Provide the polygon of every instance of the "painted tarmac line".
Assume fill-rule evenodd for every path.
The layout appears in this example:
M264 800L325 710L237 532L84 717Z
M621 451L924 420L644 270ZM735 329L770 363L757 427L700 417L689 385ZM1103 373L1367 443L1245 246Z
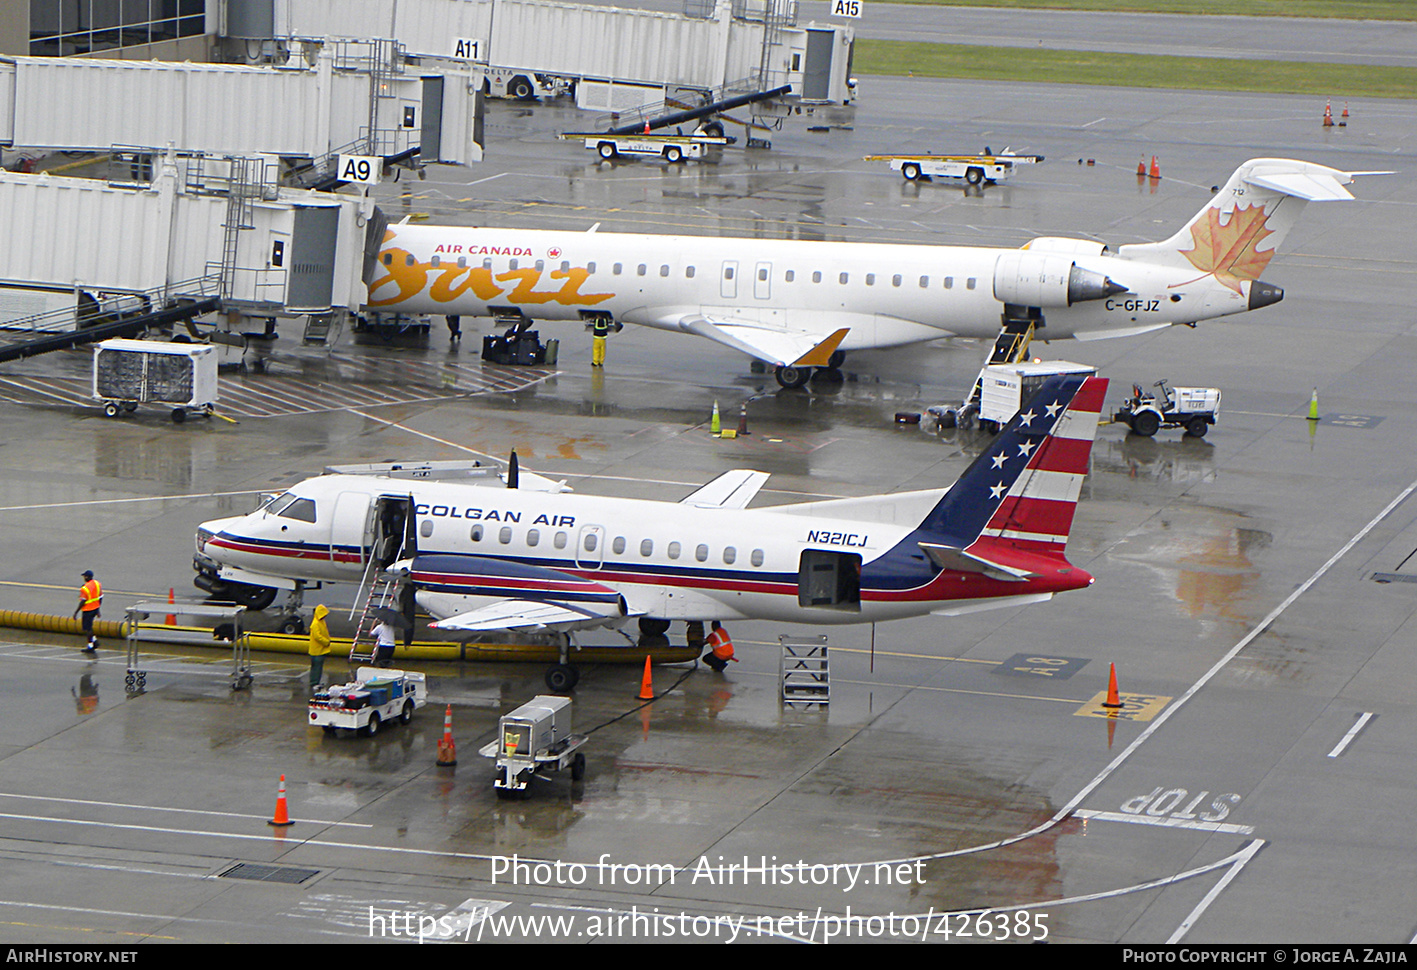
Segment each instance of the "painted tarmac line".
M1189 688L1159 715L1105 767L1050 818L1039 825L1016 835L985 844L937 853L886 860L881 864L893 864L946 859L983 852L1016 844L1052 829L1074 814L1080 804L1109 778L1155 733L1178 711L1229 664L1245 648L1266 631L1291 606L1417 489L1415 479L1348 540L1306 580L1298 586L1264 617Z
M1328 753L1327 757L1336 758L1343 754L1348 746L1371 720L1377 716L1372 712L1365 712L1359 716L1354 725L1332 750Z
M41 822L171 835L181 835L260 842L281 845L287 848L309 847L424 856L438 858L490 862L503 857L489 854L466 853L392 846L384 846L315 839L292 838L289 833L273 832L254 834L176 828L12 813L0 813L0 818L21 821ZM306 822L296 818L294 825L313 825L322 823Z
M1235 861L1227 872L1196 906L1166 942L1170 944L1178 944L1209 906L1259 851L1265 844L1263 840L1256 839L1245 846L1234 857Z
M117 809L129 809L150 812L166 812L226 818L246 819L264 821L269 816L238 813L143 805L106 801L26 794L0 791L0 798L53 802L58 802L68 805L81 805ZM373 828L373 824L357 823L312 819L300 819L302 823L325 826L336 826L367 829Z
M1088 821L1111 821L1134 824L1142 824L1173 828L1182 828L1224 834L1252 835L1254 831L1253 826L1199 820L1195 819L1190 820L1171 817L1155 817L1108 811L1086 810L1078 810L1073 816Z

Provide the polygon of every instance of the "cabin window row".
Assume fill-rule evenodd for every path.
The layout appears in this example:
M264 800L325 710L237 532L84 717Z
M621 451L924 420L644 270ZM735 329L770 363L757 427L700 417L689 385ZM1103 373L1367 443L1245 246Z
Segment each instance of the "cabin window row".
M906 284L901 274L892 274L889 285L898 289ZM952 276L945 276L940 278L943 289L953 289L957 279ZM617 276L627 274L625 264L616 262L612 265L611 274ZM634 269L634 275L643 277L649 274L649 265L639 263ZM918 279L918 287L925 290L931 286L931 276L922 274ZM735 266L724 266L723 276L724 280L733 280L736 276ZM660 264L657 269L658 275L663 278L671 276L671 267L667 264ZM765 267L758 267L757 278L760 282L768 282L769 270ZM691 279L696 278L696 266L689 265L684 268L684 278ZM972 290L977 289L977 277L964 278L965 289ZM865 285L874 287L877 283L877 273L866 273ZM838 276L838 283L845 286L850 282L850 272L840 272ZM783 278L786 283L795 282L796 270L785 270ZM814 271L811 275L811 283L821 283L825 277L821 271ZM431 267L440 268L443 264L441 256L432 256L430 262ZM508 263L509 271L516 271L520 265L519 259L511 259ZM468 268L467 257L459 257L456 261L457 268ZM588 275L596 275L597 263L591 262L586 265ZM393 265L393 253L383 253L384 265ZM411 267L417 264L413 254L406 254L405 264ZM488 258L482 261L482 269L493 270L493 260ZM536 260L534 266L538 272L545 270L545 260ZM570 261L562 261L559 266L561 272L569 272Z
M594 553L599 547L599 533L589 532L582 537L583 552ZM496 530L496 540L499 544L510 545L516 536L511 526L503 526ZM556 550L566 549L569 544L569 533L558 530L551 534L551 544ZM538 548L543 538L541 530L532 528L525 531L524 540L527 547ZM617 536L609 543L613 555L624 555L630 543L625 536ZM671 540L666 547L666 555L671 560L679 560L684 553L683 543ZM738 552L735 546L725 546L720 553L724 565L734 565L738 559ZM478 543L490 538L486 526L479 524L471 526L470 539ZM701 543L694 546L693 555L698 562L707 562L710 557L710 546ZM639 542L639 554L646 559L654 555L655 540L644 539ZM749 555L749 561L753 567L761 567L765 560L764 549L753 549ZM432 531L432 520L424 520L420 531L424 538L431 537Z

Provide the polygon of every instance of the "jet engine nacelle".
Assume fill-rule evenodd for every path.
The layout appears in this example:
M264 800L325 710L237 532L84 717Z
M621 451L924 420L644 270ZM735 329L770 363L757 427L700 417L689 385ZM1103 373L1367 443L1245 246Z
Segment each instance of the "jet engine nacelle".
M1069 256L1020 250L1005 253L999 256L995 264L993 287L995 298L1004 303L1041 308L1066 307L1078 302L1100 299L1128 290L1103 274L1079 267Z
M1110 247L1106 244L1095 241L1068 237L1045 236L1035 238L1021 248L1034 253L1074 256L1099 256L1112 254Z

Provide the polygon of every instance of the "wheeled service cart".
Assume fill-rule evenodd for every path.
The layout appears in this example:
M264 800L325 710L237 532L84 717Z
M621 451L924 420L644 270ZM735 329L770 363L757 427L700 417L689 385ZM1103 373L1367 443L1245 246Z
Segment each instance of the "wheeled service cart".
M211 414L218 395L218 357L215 345L121 339L98 342L94 349L93 376L93 397L103 403L104 413L110 417L136 410L141 403L170 407L172 421L182 423L190 413Z
M218 673L229 678L232 690L247 689L253 680L249 646L241 631L241 621L246 607L208 604L148 601L131 604L126 611L127 655L125 681L125 692L134 693L145 690L147 674L155 672L185 675ZM217 643L229 641L233 650L229 671L224 664L185 661L178 657L162 658L155 654L140 655L140 643L144 640L161 640L160 632L169 628L176 634L190 636L193 627L177 625L178 618L202 621L202 629L209 628ZM164 618L161 627L151 622L153 616Z

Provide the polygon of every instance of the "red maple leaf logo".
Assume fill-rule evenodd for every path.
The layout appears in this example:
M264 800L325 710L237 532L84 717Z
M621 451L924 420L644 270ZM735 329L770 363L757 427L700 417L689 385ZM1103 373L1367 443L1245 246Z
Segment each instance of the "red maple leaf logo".
M1265 227L1267 215L1262 204L1233 209L1228 220L1221 222L1222 211L1218 208L1208 208L1204 218L1196 221L1191 227L1194 249L1180 251L1194 266L1237 293L1241 293L1240 281L1256 281L1275 253L1273 248L1262 253L1257 250L1257 245L1273 232Z

